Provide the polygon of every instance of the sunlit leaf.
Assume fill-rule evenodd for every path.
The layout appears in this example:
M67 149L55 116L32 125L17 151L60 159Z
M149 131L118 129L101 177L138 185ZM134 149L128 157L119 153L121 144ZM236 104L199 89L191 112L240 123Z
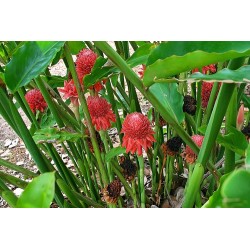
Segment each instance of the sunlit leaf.
M28 184L24 191L22 193L17 202L17 207L22 208L49 208L52 201L54 197L55 187L55 173L53 172L48 172L50 173L45 173L40 175L39 177L35 177L32 181L32 182Z

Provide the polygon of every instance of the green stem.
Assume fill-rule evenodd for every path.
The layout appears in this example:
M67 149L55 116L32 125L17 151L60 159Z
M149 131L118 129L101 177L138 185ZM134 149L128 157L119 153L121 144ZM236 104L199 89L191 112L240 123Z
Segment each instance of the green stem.
M226 124L225 122L226 128L226 134L228 134L231 126L236 128L237 110L237 90L236 85L231 99L226 113ZM234 170L235 166L235 152L227 148L225 148L225 165L224 163L225 169L225 173L228 173Z
M145 188L144 185L144 160L142 156L138 156L139 166L139 170L140 186L140 196L141 204L141 208L145 208L146 206Z
M206 110L205 118L203 123L206 124L207 124L210 118L214 105L217 95L219 87L219 83L217 82L216 81L213 85L213 87L210 95L208 104Z

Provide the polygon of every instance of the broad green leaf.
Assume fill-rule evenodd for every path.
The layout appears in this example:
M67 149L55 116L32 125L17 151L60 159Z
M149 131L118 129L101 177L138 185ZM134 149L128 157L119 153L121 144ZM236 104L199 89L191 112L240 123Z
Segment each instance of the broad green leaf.
M221 190L221 194L223 198L223 201L224 207L239 208L249 208L250 206L250 172L242 169L241 170L237 170L234 172L227 178L222 186Z
M136 41L136 43L139 47L144 45L148 43L144 41Z
M17 207L22 208L49 208L52 201L54 197L55 187L55 174L54 172L51 172L42 174L38 177L36 177L30 182L22 193L17 202Z
M150 53L156 46L155 44L147 43L139 47L127 61L127 63L131 66L129 67L134 67L141 64L146 64L148 58Z
M210 75L206 75L199 72L193 74L189 77L188 81L190 82L194 82L198 80L207 80L211 82L218 81L228 83L236 83L249 82L250 80L250 66L248 65L249 66L244 66L236 70L231 70L227 68L221 70L214 74Z
M218 134L216 141L219 144L229 149L242 156L244 156L245 155L248 144L246 139L243 133L239 131L235 128L231 126L228 129L228 134L224 135L220 134ZM198 128L198 131L203 134L205 134L205 133L207 126L208 125L201 126L203 127Z
M64 44L64 42L27 42L22 46L14 53L12 58L10 62L6 66L5 77L6 83L9 89L14 92L19 88L29 83L32 79L37 77L40 73L44 71L54 58L58 52Z
M197 68L213 63L222 62L231 59L250 55L250 42L209 42L204 41L198 42L192 41L190 42L166 42L162 43L152 51L148 59L147 66L144 75L143 81L145 86L150 86L159 79L169 78L182 72L188 71Z
M179 93L177 89L178 85L175 83L164 84L160 83L155 83L149 90L155 97L156 98L161 101L171 115L180 123L182 122L184 118L183 105L183 96Z
M68 44L70 48L71 53L74 55L78 54L83 48L86 48L86 46L84 42L82 41L69 41Z
M105 155L105 161L108 162L113 158L121 154L124 154L126 151L126 149L120 146L119 147L113 148Z
M35 132L33 139L34 139L36 143L53 142L62 142L67 140L70 141L74 142L78 140L79 138L83 138L83 135L80 133L75 133L71 131L67 131L67 129L49 128L44 128Z

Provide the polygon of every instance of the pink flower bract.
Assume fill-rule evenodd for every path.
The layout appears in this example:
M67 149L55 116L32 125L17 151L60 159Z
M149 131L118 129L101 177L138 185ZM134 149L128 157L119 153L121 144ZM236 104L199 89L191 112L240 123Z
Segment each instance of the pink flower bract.
M114 122L116 121L116 117L111 108L111 106L105 99L98 96L89 96L87 100L87 103L90 114L92 121L93 124L96 128L96 130L106 130L110 128L111 126L111 121Z
M68 81L64 81L64 88L59 89L59 93L60 92L64 94L64 98L66 99L70 98L71 101L74 106L78 106L79 105L78 100L78 95L75 84L74 83L72 79Z
M47 106L47 104L41 93L39 89L32 89L25 94L25 98L29 106L33 113L35 113L38 109L40 112L44 112L44 111Z
M132 154L136 152L137 150L138 155L142 155L142 147L146 151L151 147L153 142L155 142L155 140L154 135L153 137L154 132L151 127L150 122L147 117L140 113L136 112L135 112L126 116L126 117L123 123L121 133L125 133L124 134L122 146L126 148L126 153L131 152Z
M187 145L186 146L185 151L184 153L186 161L190 164L194 163L196 159L197 156L196 155L191 148ZM204 136L198 135L194 135L191 137L192 139L199 148L201 147L204 139Z

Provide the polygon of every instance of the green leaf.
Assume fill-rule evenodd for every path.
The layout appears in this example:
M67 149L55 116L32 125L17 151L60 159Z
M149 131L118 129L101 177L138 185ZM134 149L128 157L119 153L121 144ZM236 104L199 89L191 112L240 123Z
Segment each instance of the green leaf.
M49 109L47 109L45 113L43 115L41 119L40 126L43 130L43 128L53 127L56 123L56 121L53 115Z
M5 82L5 74L1 72L0 73L0 83L2 79L2 82Z
M102 57L98 57L91 71L91 73L86 75L83 80L84 84L84 87L88 88L89 87L102 80L111 74L112 72L116 72L117 70L117 68L108 66L107 67L103 67L103 66L107 61L107 57L106 59Z
M175 83L164 84L160 83L156 83L147 91L150 91L154 96L154 97L161 101L171 115L180 123L182 122L184 118L183 105L183 96L179 93L177 89L178 85Z
M74 55L78 54L80 51L81 50L84 48L86 48L86 46L84 42L82 41L69 41L68 44L70 48L71 53Z
M249 82L250 80L250 67L248 64L247 66L243 66L240 68L236 70L231 70L227 68L221 70L214 74L210 75L206 75L199 72L193 74L189 77L188 81L190 82L194 82L198 80L207 80L211 82L220 81L220 82L231 83L236 83Z
M22 46L14 53L12 58L10 62L6 66L5 77L6 83L9 89L14 92L19 88L26 85L33 79L37 77L40 73L44 71L54 58L58 52L64 44L64 42L27 42Z
M113 148L105 155L105 161L108 162L113 158L117 156L117 155L124 154L126 151L126 149L120 146L119 147Z
M249 110L250 108L250 97L243 93L242 96L242 100L244 104L244 106L248 108Z
M245 156L246 151L248 144L246 139L243 133L239 131L235 128L231 126L229 126L228 129L228 134L225 135L219 134L216 140L217 143L233 151L242 156ZM197 130L204 135L207 127L207 126L208 125L205 125L201 127Z
M222 186L221 190L221 194L223 198L223 203L225 207L238 208L249 208L250 206L250 172L249 172L245 170L241 169L234 172L227 178Z
M129 59L128 57L127 63L131 66L129 67L134 67L141 64L146 64L147 61L150 53L156 46L155 44L147 43L145 44L144 44L137 49Z
M162 43L152 51L148 59L147 66L144 75L143 81L145 86L150 86L159 79L168 78L183 72L191 70L195 68L199 68L203 66L208 65L212 63L222 62L226 60L250 55L250 42L228 42L230 41L222 42L208 42L204 41L198 42L192 41L190 42L166 42Z
M44 81L47 82L50 87L54 89L60 87L64 87L64 81L68 79L66 77L56 76L47 76L47 79Z
M63 142L67 140L70 141L74 142L78 140L79 138L83 138L83 135L80 133L75 133L66 129L50 128L44 128L35 132L35 133L33 137L36 143L40 143L49 142L47 143L54 142Z
M42 174L38 177L34 178L32 182L27 185L27 186L19 198L17 202L17 207L22 208L49 208L52 201L54 197L55 187L55 174L54 172L51 172Z

